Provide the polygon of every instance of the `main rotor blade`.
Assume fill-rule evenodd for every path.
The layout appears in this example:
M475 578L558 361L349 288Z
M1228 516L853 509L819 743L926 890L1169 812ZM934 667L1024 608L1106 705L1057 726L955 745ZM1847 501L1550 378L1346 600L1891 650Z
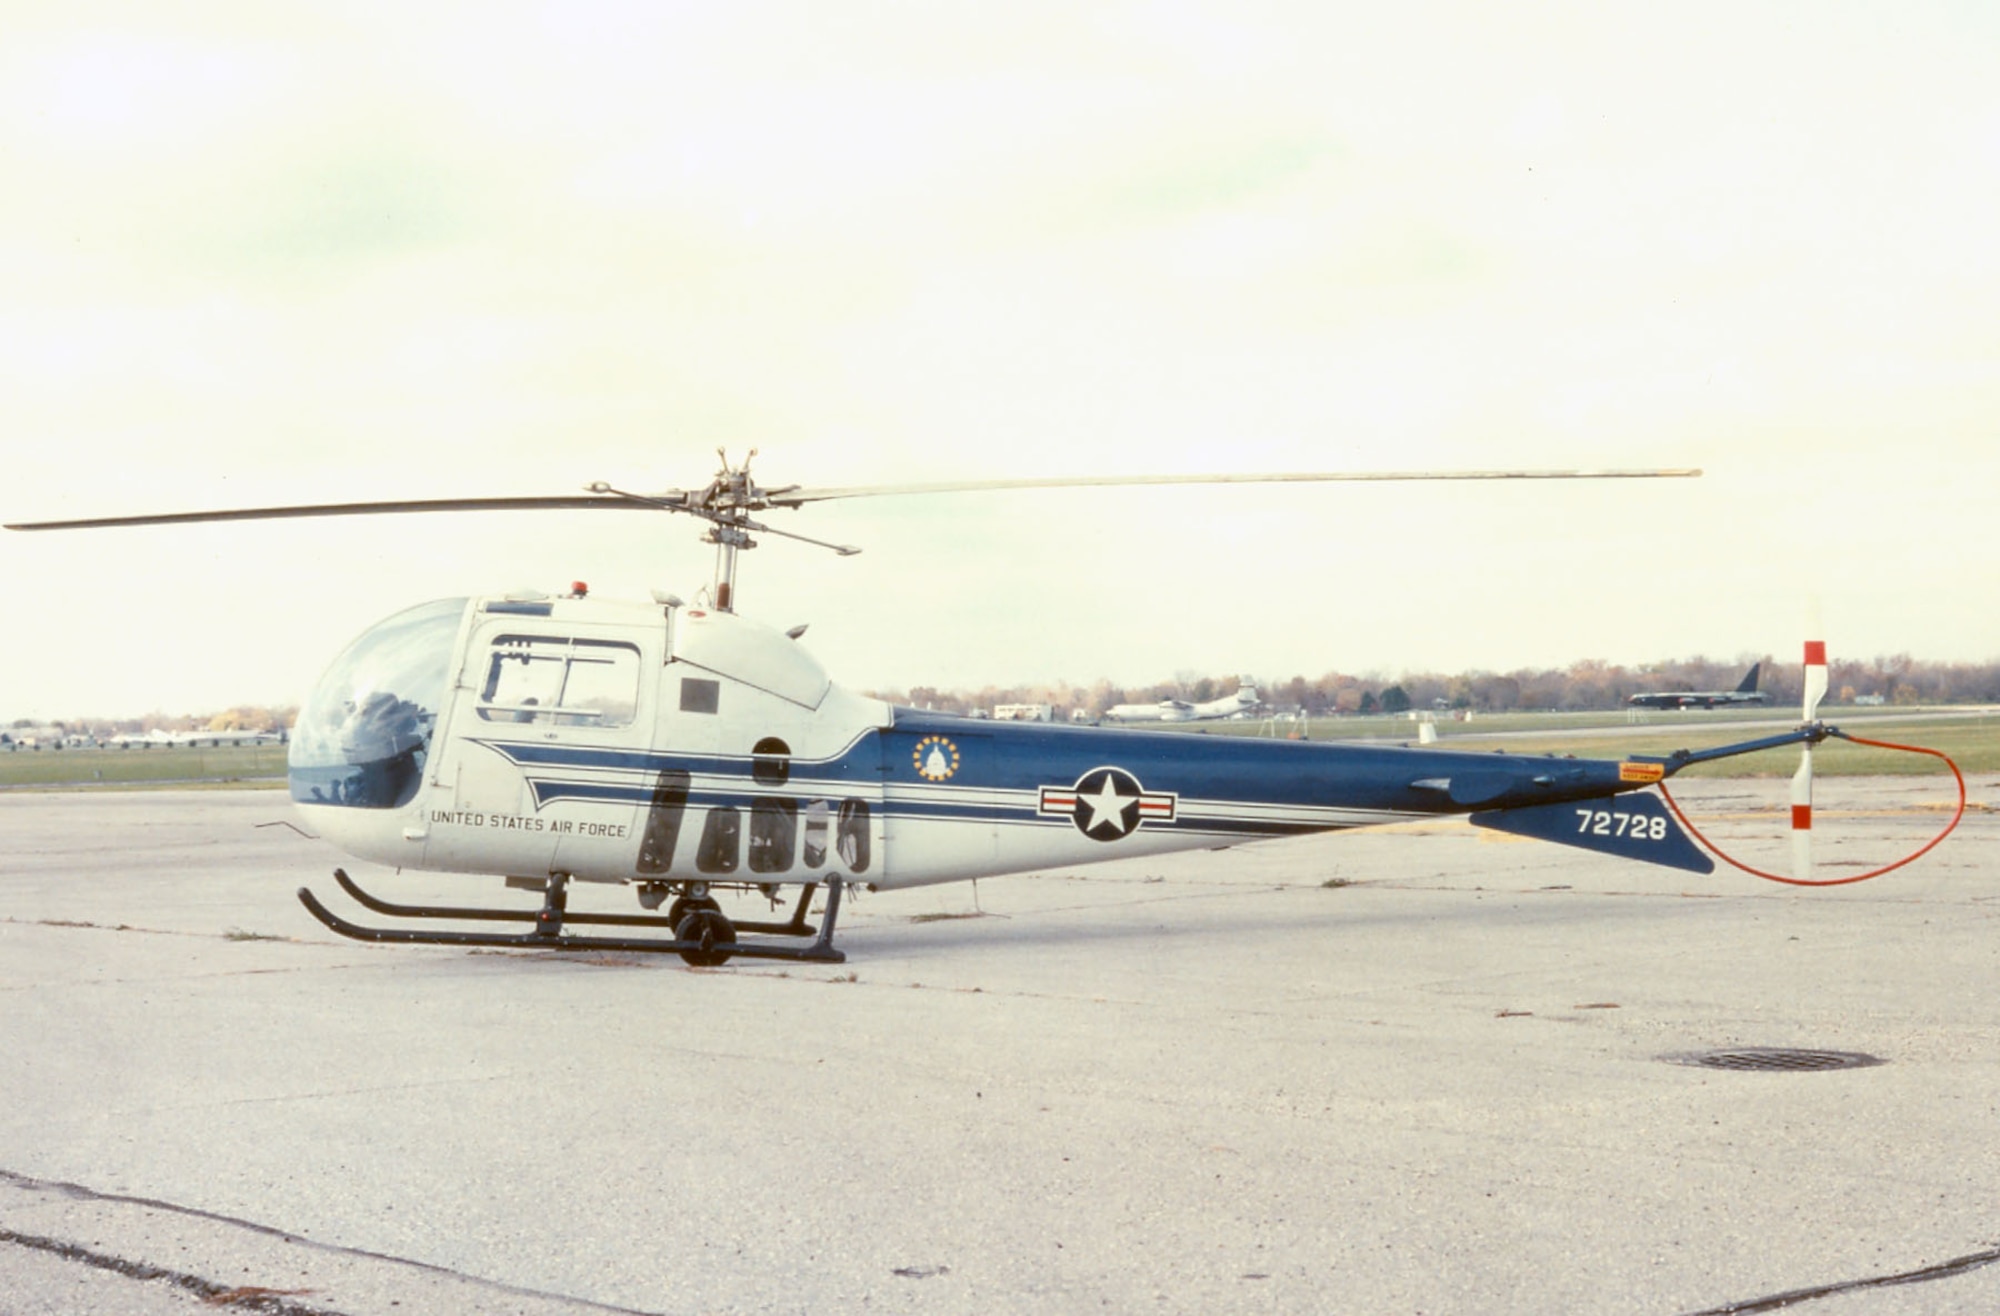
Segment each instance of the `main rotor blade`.
M795 506L810 502L847 498L1030 489L1167 485L1206 485L1285 482L1372 482L1631 479L1700 477L1700 468L1663 468L1659 469L1410 471L1254 473L1006 479L772 491L766 495L771 506Z
M399 513L598 509L657 510L671 506L672 495L656 496L653 502L641 502L613 496L570 495L485 498L464 498L320 504L33 522L5 525L8 530L62 530Z
M747 506L798 507L806 503L848 498L1009 490L1098 487L1272 483L1551 480L1589 480L1700 477L1700 468L1652 469L1323 472L1037 478L841 487L815 490L791 486L762 493L748 501ZM360 515L484 511L569 510L603 509L693 511L686 489L647 495L625 494L605 487L604 491L578 495L399 500L282 506L13 523L3 528L20 531L91 529Z

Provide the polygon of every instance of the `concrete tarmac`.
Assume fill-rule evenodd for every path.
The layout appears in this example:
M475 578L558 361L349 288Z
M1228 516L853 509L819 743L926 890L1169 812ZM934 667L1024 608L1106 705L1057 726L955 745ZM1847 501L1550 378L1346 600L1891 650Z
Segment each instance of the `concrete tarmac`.
M298 833L281 792L0 794L0 1311L377 1313L1197 1311L1488 1312L1988 1312L2000 1309L2000 1053L2000 778L1982 777L1957 835L1912 867L1854 886L1806 892L1732 871L1691 876L1440 821L899 893L865 894L842 914L843 966L684 967L677 958L358 945L326 933L294 901L300 884L366 922L326 876L337 863L390 900L533 904L495 882L377 870ZM1935 779L1822 782L1819 832L1828 876L1907 853L1944 823L1947 790ZM1753 860L1782 864L1784 782L1698 781L1676 792ZM1685 1061L1752 1046L1865 1054L1881 1064L1822 1072L1734 1072ZM629 893L583 889L572 908L635 909Z

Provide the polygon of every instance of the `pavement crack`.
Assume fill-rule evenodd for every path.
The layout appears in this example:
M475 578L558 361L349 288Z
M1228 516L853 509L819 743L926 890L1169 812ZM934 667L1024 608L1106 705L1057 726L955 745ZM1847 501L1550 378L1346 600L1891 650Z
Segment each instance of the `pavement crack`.
M226 1285L188 1273L118 1257L59 1240L0 1228L0 1242L52 1255L58 1258L114 1273L139 1282L163 1281L177 1288L184 1289L211 1305L281 1316L341 1316L331 1309L289 1301L301 1291L286 1291Z
M216 1223L333 1255L386 1263L471 1284L502 1293L569 1304L577 1308L620 1316L656 1316L660 1314L510 1284L410 1258L324 1242L253 1221L145 1197L99 1191L74 1183L42 1179L0 1168L0 1183L28 1190L53 1193L79 1200L128 1205ZM285 1302L279 1291L235 1288L147 1264L101 1254L61 1240L21 1234L0 1227L0 1242L32 1248L143 1280L167 1279L202 1295L205 1301L280 1316L343 1316L332 1309Z
M1792 1290L1768 1296L1691 1312L1686 1316L1741 1316L1745 1314L1775 1311L1801 1303L1863 1290L1892 1287L1955 1277L2000 1261L2000 1246L1911 1271Z

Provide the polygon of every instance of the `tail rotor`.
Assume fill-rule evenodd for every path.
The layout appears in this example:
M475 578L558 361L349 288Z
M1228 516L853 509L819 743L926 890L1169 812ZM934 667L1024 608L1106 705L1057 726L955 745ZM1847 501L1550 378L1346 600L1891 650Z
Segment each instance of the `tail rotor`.
M1968 801L1963 773L1941 750L1857 736L1817 721L1819 705L1829 688L1825 641L1812 640L1805 643L1802 724L1792 733L1703 751L1676 751L1668 774L1688 765L1799 743L1802 757L1791 782L1791 817L1792 877L1757 868L1727 854L1697 828L1673 797L1663 779L1657 785L1674 816L1693 837L1729 865L1763 879L1790 885L1817 887L1839 886L1865 881L1906 866L1935 848L1961 821ZM1812 877L1813 754L1816 744L1833 737L1876 749L1924 755L1940 760L1951 773L1958 795L1956 808L1939 832L1919 848L1900 859L1862 872L1827 878ZM1807 633L1820 633L1816 609Z

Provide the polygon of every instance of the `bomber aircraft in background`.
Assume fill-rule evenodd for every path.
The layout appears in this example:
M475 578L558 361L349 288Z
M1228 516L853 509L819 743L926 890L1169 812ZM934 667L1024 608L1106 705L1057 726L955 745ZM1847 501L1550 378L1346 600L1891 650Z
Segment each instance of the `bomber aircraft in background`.
M1220 719L1253 714L1261 704L1255 687L1246 679L1235 693L1208 701L1200 702L1166 699L1147 704L1118 704L1106 711L1103 720L1121 722L1157 721L1162 722L1178 722Z
M1629 706L1682 710L1694 708L1710 709L1719 705L1764 704L1769 702L1769 695L1757 689L1761 668L1761 662L1753 665L1738 686L1732 691L1656 692L1633 694L1628 701Z

